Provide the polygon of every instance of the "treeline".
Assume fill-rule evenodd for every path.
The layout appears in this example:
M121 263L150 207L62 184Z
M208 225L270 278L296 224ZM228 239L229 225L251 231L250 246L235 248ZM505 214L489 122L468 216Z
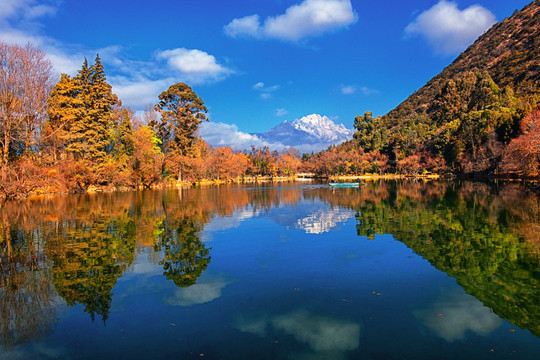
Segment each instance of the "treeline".
M360 152L368 165L370 159L374 159L371 164L373 170L390 168L399 173L416 175L422 172L447 172L465 174L504 174L514 173L520 176L537 176L540 162L540 114L538 107L540 100L540 89L532 86L529 92L516 95L510 86L501 89L493 80L487 71L471 70L448 80L434 98L424 99L425 102L421 110L395 117L395 113L373 119L371 112L367 112L362 116L357 116L354 123L355 132L353 140L327 152L337 152L336 158L340 158L342 153ZM320 154L318 160L324 157L328 154ZM354 169L349 165L348 172ZM378 157L369 154L377 153Z
M147 188L152 186L182 182L193 182L204 179L219 179L223 180L262 176L287 176L295 174L301 166L300 154L292 147L280 153L265 147L234 151L229 147L213 148L197 136L198 125L206 119L207 108L194 91L184 83L173 84L159 95L156 106L148 106L142 119L137 118L132 111L124 107L108 83L100 57L96 56L94 64L90 65L86 59L75 77L63 74L57 84L53 82L52 67L43 52L29 44L24 47L0 43L0 58L2 69L0 80L0 143L1 147L0 196L13 197L36 190L77 192L86 191L90 186L107 187Z
M58 192L83 192L92 187L109 188L142 188L210 179L226 181L261 177L290 176L300 172L309 172L319 176L397 173L407 175L418 175L423 173L506 174L513 173L517 176L538 176L540 157L540 93L537 81L527 80L527 86L521 85L517 94L510 85L500 88L487 71L470 70L446 80L434 97L414 99L424 104L407 113L403 104L385 116L374 118L370 112L356 118L354 140L315 154L300 154L295 148L289 148L279 153L263 146L236 152L229 147L213 148L197 135L201 121L208 121L205 103L188 85L181 83L174 84L160 94L155 105L147 106L142 119L123 106L108 83L99 54L91 66L86 59L75 76L62 74L58 82L54 84L51 64L42 51L28 44L24 47L0 43L0 197L14 197L35 191Z

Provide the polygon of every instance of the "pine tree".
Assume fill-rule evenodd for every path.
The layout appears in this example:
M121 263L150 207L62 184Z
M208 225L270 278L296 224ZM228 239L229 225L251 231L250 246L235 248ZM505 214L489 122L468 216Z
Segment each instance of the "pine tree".
M130 112L124 108L118 111L116 116L118 124L116 127L114 137L114 143L112 151L114 158L118 161L120 166L127 166L129 159L134 153L134 145L133 132Z
M56 124L63 124L65 130L61 137L65 142L65 150L76 160L90 160L97 166L103 161L107 153L107 147L112 141L112 131L113 127L112 116L112 107L119 102L117 97L112 92L112 88L106 81L104 69L98 54L94 65L89 66L86 57L76 77L71 78L65 74L56 86L50 100L53 109L49 111L51 125Z
M66 74L61 74L61 79L54 87L48 99L48 113L49 119L45 126L45 144L52 152L54 161L58 159L59 151L66 148L73 142L72 135L73 128L76 122L81 118L82 106L82 102L79 96L80 92L79 82L75 79Z
M104 158L106 154L106 148L112 140L111 135L112 123L112 106L118 103L118 98L112 92L112 87L106 82L106 78L99 54L96 57L94 65L90 68L91 76L91 84L88 95L89 104L86 124L90 126L86 127L85 138L88 144L88 158L98 162Z
M77 116L70 125L69 130L69 141L66 147L66 151L73 156L75 160L86 158L88 151L88 145L86 141L86 137L87 129L91 127L88 120L88 112L90 107L89 96L91 85L91 69L89 68L87 59L85 58L82 66L77 75L74 79L76 90L72 95L79 106Z

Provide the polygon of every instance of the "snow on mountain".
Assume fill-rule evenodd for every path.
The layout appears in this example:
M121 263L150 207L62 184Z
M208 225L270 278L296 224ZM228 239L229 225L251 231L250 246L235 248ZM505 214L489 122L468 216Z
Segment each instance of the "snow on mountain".
M286 121L272 128L266 132L251 134L269 143L279 143L288 146L295 146L300 152L319 151L325 149L330 146L339 144L352 138L353 130L347 128L342 124L337 124L327 117L317 114L311 114L295 120L291 122Z
M352 138L353 130L347 128L342 124L336 124L326 116L316 114L312 114L292 121L285 121L280 124L263 133L245 133L239 130L236 125L232 125L220 123L204 122L200 124L199 131L199 135L212 146L230 146L236 150L250 149L251 146L259 147L263 146L267 146L272 150L282 151L285 147L293 146L301 153L317 152L325 149L332 145L337 145Z

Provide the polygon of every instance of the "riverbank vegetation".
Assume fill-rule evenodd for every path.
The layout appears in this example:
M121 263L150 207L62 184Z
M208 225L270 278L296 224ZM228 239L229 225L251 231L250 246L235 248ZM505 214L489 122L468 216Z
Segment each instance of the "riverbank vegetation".
M35 192L83 192L92 189L135 189L213 181L222 182L291 177L300 172L322 177L374 175L425 176L429 174L499 176L538 178L540 158L540 68L538 64L540 33L540 3L537 1L489 30L442 72L385 116L374 118L369 111L354 119L355 134L352 140L315 154L300 154L294 147L278 152L265 146L239 150L229 147L212 147L198 136L199 123L208 121L206 107L202 99L185 83L173 84L159 95L155 105L149 105L141 117L122 105L121 100L111 90L99 54L91 65L85 58L76 76L63 75L55 82L51 64L43 52L30 44L23 47L0 42L0 197L11 198Z

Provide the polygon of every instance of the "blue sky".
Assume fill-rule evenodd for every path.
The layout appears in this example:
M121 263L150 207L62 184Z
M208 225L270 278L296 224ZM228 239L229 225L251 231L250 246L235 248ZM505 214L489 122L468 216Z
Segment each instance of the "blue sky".
M111 0L0 0L0 41L23 44L29 41L44 50L49 56L57 73L75 74L86 56L92 63L97 52L102 58L109 81L125 105L140 113L146 105L155 103L160 92L177 82L187 82L208 106L211 131L202 130L211 144L239 143L250 140L248 133L265 131L285 120L294 120L310 114L320 114L351 128L355 116L369 110L378 116L388 112L439 72L491 25L525 6L530 0L379 0L168 0L161 1Z

